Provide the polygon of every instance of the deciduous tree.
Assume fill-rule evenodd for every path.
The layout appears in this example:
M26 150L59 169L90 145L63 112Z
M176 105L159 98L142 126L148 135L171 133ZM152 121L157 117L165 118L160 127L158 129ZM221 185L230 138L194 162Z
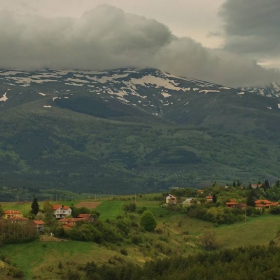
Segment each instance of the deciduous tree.
M157 223L154 216L151 211L147 210L143 212L140 219L140 225L147 231L152 231L156 228L157 224Z

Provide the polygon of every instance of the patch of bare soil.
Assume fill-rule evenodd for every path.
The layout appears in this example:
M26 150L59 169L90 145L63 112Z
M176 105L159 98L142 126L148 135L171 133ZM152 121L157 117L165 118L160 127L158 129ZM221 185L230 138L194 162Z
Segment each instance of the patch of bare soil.
M100 203L101 205L101 202L97 202L83 201L85 202L81 202L75 205L75 207L81 208L79 207L85 207L91 209L95 209Z

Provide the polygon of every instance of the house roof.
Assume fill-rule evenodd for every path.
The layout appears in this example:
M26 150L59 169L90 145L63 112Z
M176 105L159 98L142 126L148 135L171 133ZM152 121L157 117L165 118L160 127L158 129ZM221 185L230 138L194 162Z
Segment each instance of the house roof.
M229 201L231 202L226 202L226 205L238 205L238 202L234 201Z
M258 207L274 206L278 206L279 205L278 202L272 202L268 200L256 200L255 202L255 206Z
M238 202L234 199L230 199L230 201L225 203L227 204L225 205L238 205Z
M7 210L3 213L6 214L10 214L17 215L15 214L20 215L18 214L22 215L22 212L21 211L13 210Z
M70 228L76 225L73 223L68 223L66 224L62 224L61 227L66 228L64 229Z
M257 200L256 199L255 204L276 204L274 203L278 204L278 202L272 202L268 200Z
M60 208L63 210L67 210L71 207L67 206L66 206L59 204L57 204L53 206L53 210L55 211L59 209Z
M79 218L87 218L85 219L91 218L89 217L93 215L90 214L80 214L76 217Z
M53 205L53 210L55 210L59 209L62 205Z
M211 196L206 196L206 199L213 199L213 197Z
M73 223L79 221L84 220L84 218L61 218L63 219L59 219L58 222L61 223Z

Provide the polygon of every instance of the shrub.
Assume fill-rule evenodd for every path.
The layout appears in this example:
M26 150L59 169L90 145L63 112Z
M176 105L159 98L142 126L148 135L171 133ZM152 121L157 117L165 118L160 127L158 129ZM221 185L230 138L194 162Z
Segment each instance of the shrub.
M151 211L147 210L146 211L142 213L140 220L140 225L147 231L152 231L156 228L157 224L156 220L155 220L154 216Z
M203 247L207 250L212 250L216 248L217 247L216 238L216 233L214 231L210 230L206 230L200 237L200 242Z
M123 247L120 251L121 254L127 256L128 254L127 250L124 248Z

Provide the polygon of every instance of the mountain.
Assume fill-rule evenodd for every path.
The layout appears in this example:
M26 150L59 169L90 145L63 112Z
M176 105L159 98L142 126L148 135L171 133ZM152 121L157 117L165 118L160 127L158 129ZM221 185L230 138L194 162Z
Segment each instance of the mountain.
M249 92L256 93L260 95L269 97L278 98L280 97L280 86L278 83L274 82L273 82L264 87L253 87L241 88L241 90L244 90Z
M106 71L56 70L49 69L30 72L0 69L0 186L41 188L56 187L80 191L114 193L130 193L162 190L172 186L198 186L218 180L226 183L238 179L248 182L264 178L275 180L279 178L280 169L278 152L280 143L280 132L279 128L280 108L278 99L259 94L252 90L241 90L194 79L180 77L154 69L144 69L125 68Z

